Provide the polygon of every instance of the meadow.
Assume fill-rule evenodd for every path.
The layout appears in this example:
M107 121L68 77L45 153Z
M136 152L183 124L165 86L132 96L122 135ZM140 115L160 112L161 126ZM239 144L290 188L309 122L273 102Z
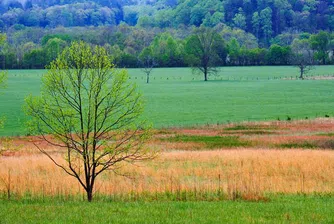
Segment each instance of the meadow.
M169 224L182 223L188 224L197 223L205 224L220 223L334 223L333 211L334 207L333 198L326 196L322 197L302 196L279 196L274 198L269 202L264 202L252 203L243 201L205 202L131 202L127 203L111 202L95 202L91 203L83 202L65 202L60 201L46 202L9 202L7 201L0 203L0 213L1 223L11 224L12 223L29 223L33 224L46 223L76 223L80 224L91 223L118 223L122 224L153 223Z
M219 75L211 77L209 82L202 81L202 76L193 74L189 68L157 68L153 70L150 84L146 84L144 74L138 69L129 69L130 79L138 84L139 89L143 94L146 104L145 116L156 128L171 127L186 127L199 125L247 121L274 120L285 120L289 117L295 119L311 118L329 116L334 116L332 108L334 107L334 94L333 87L334 81L331 77L334 73L334 66L318 66L308 74L307 80L297 80L298 70L294 67L227 67L221 68ZM25 97L30 93L35 95L39 94L41 77L46 70L9 70L8 87L0 97L1 106L0 113L6 117L6 124L4 129L0 130L0 135L27 135L24 125L26 118L22 109Z
M256 122L245 122L221 125L211 125L193 128L171 128L154 130L152 139L146 145L157 149L161 152L156 159L138 164L123 167L121 171L129 177L115 175L111 172L103 174L97 182L94 203L85 203L85 194L74 178L68 176L30 144L35 137L12 138L11 143L17 147L14 151L5 153L0 161L2 168L0 172L0 221L6 223L126 223L219 223L223 222L234 223L330 223L334 221L332 213L334 206L333 194L334 190L334 139L334 118L320 118L313 120ZM45 144L46 149L56 158L62 159L62 150Z

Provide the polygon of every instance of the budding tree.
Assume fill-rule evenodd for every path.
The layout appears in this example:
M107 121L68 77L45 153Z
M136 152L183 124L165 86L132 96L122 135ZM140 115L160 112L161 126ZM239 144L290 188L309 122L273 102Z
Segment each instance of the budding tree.
M299 68L300 75L299 77L300 79L304 79L304 75L308 73L309 71L313 69L313 58L314 58L312 49L308 40L304 39L303 40L295 39L292 44L292 53L290 57L290 60L292 64Z
M218 65L224 60L220 56L225 50L224 42L222 38L215 29L210 29L205 27L201 27L194 30L193 34L187 39L185 46L186 55L186 60L191 67L192 65L193 71L198 71L204 75L204 81L208 81L208 75L212 74L216 74L218 71Z
M128 83L127 71L115 69L103 47L92 47L83 42L76 42L67 48L50 64L49 68L42 81L41 95L36 97L30 95L26 100L26 112L32 118L29 123L32 133L37 134L51 145L58 147L60 151L64 152L65 160L58 161L55 156L39 145L35 143L39 150L51 159L54 164L61 168L69 175L74 177L79 182L86 192L88 201L93 200L93 190L98 176L104 171L111 170L117 173L120 166L129 163L151 159L154 157L154 153L145 147L144 143L148 136L148 131L144 127L144 123L140 118L143 111L142 98L137 92L135 86Z

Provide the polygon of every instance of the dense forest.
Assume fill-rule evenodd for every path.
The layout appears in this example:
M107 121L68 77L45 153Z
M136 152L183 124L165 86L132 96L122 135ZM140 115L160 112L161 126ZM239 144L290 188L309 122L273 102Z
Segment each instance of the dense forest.
M157 65L161 67L182 66L188 66L186 46L189 39L196 27L207 27L216 31L222 38L221 50L219 65L282 65L291 64L291 55L302 46L303 51L313 55L313 63L326 64L333 63L334 39L334 0L209 0L205 1L197 0L98 0L91 1L83 0L0 0L0 29L7 39L1 44L0 61L0 67L8 69L21 68L43 68L63 49L73 40L83 40L89 43L105 46L113 57L114 62L121 67L135 67L139 66L138 60L146 49L150 48Z

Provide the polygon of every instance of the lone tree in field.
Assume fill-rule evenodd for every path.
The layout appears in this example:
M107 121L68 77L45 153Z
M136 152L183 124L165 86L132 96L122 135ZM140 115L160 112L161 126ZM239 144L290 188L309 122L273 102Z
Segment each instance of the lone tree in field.
M154 158L154 153L143 146L144 142L148 137L148 131L143 127L144 123L140 119L143 109L141 95L137 93L134 85L128 83L128 74L124 71L116 70L110 61L105 49L98 46L92 47L83 42L75 42L61 53L56 60L51 63L48 72L43 76L41 94L37 97L29 96L26 100L26 112L32 118L29 125L33 134L37 134L51 145L65 149L65 160L57 161L55 156L37 144L36 147L69 175L77 179L86 192L88 201L92 201L96 178L103 172L109 170L119 173L119 168L125 164Z
M198 71L204 75L204 81L208 81L208 75L212 74L216 74L218 71L217 67L222 61L221 55L224 55L225 48L223 38L213 29L203 27L195 29L193 33L186 42L185 49L187 57L186 60L191 67L192 65L193 71Z
M309 71L313 69L313 60L314 56L309 41L305 39L301 40L297 39L295 39L292 44L292 53L290 57L291 64L292 64L299 68L300 74L299 78L304 80L304 75L308 73Z
M153 55L152 48L150 47L145 47L141 53L138 58L141 68L141 69L146 75L146 83L149 83L150 75L153 69L157 64L155 59Z

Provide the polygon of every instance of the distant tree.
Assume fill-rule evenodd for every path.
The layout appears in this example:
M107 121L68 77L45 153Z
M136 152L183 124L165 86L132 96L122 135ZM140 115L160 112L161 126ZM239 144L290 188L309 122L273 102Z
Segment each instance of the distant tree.
M224 13L220 12L215 12L215 13L211 15L212 14L208 12L205 17L205 19L204 19L202 24L205 26L210 27L214 27L219 24L224 22Z
M46 53L42 48L36 48L38 49L33 49L25 54L24 53L23 60L23 65L25 68L36 69L44 69L47 62L47 58Z
M310 45L309 41L306 39L298 40L300 39L295 39L293 42L291 47L292 49L291 59L290 60L292 64L299 68L300 74L299 78L304 80L304 75L308 73L309 71L313 69L313 52Z
M155 59L154 56L153 52L152 47L147 47L143 49L143 50L139 56L139 61L141 69L146 75L146 83L148 84L150 79L150 75L153 69L157 64Z
M70 47L65 49L59 57L51 63L48 71L43 77L41 95L37 97L29 96L26 100L26 112L32 118L29 126L32 133L36 134L53 146L66 149L65 161L60 161L46 150L35 143L39 150L50 158L52 162L78 181L86 192L88 201L92 201L96 178L105 171L110 170L116 173L121 172L119 168L124 165L153 158L154 153L143 146L148 134L140 117L143 111L141 95L137 93L135 86L128 83L128 76L125 70L115 70L104 48L98 46L93 48L82 42L75 42Z
M47 60L46 58L46 63L48 64L52 61L57 58L57 57L62 51L66 46L68 44L65 41L58 38L51 38L53 39L49 39L47 43L45 44L44 49L46 54Z
M217 66L221 63L222 59L219 57L218 53L221 49L225 47L223 44L224 42L220 35L219 35L215 29L210 29L205 27L201 27L194 30L193 34L190 36L186 42L185 49L187 56L187 60L188 64L192 66L194 71L200 71L204 76L204 81L208 81L208 75L217 73Z
M258 12L254 12L254 13L252 17L252 22L253 34L258 38L259 38L260 26L261 26L260 21L259 13Z
M229 63L233 65L239 65L239 59L241 48L239 43L234 37L228 44L229 59Z
M310 42L312 49L316 51L315 54L315 59L319 60L322 64L326 64L328 60L329 56L330 46L330 34L324 31L322 31L317 34L311 35L310 40Z
M167 33L163 33L159 35L155 37L155 38L150 45L152 51L153 57L156 61L156 63L163 67L173 67L182 65L182 56L181 52L180 45L177 40L177 39L173 38L171 34Z
M261 25L264 41L267 44L269 44L269 40L271 39L272 35L272 11L270 7L268 7L264 9L260 12L260 17Z
M235 27L245 30L246 28L246 18L242 9L243 8L239 8L238 12L233 19L233 23Z
M291 50L290 46L284 47L280 46L276 44L272 44L274 45L271 45L267 54L267 63L271 65L286 65L289 63L289 59L291 54Z

